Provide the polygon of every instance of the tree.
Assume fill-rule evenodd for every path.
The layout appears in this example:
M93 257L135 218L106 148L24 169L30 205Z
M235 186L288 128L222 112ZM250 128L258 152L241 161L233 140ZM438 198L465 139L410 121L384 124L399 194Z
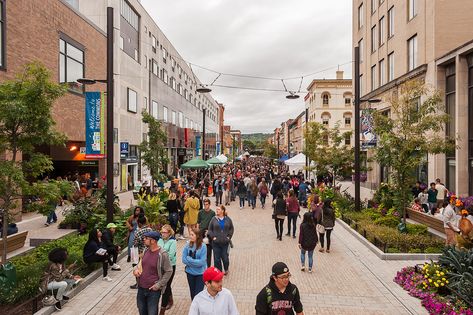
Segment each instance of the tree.
M263 156L274 159L278 158L278 155L276 146L274 144L266 143L263 147L264 149Z
M151 176L155 181L166 181L165 167L169 161L166 148L167 138L165 131L163 130L161 122L156 119L150 114L146 112L142 112L142 122L148 125L148 136L139 146L141 157L144 163L148 168L150 170Z
M403 212L403 224L406 219L406 206L410 193L411 186L415 180L415 170L427 154L436 154L449 152L455 148L455 140L444 135L443 129L448 120L448 116L445 112L440 93L436 91L431 91L421 82L416 80L407 83L400 88L400 97L391 99L390 115L380 112L374 112L374 132L377 136L377 146L375 150L375 158L379 163L390 167L392 181L396 191L396 199L394 204Z
M66 137L54 129L55 123L52 117L51 112L54 101L66 93L66 87L52 82L50 78L50 73L45 67L38 63L32 63L25 66L24 70L14 79L0 84L0 152L4 153L0 161L0 198L3 202L2 208L3 226L3 232L5 236L12 209L18 208L22 195L36 195L42 197L44 190L37 188L45 185L33 185L29 180L34 179L53 168L51 159L46 155L36 152L35 147L43 145L64 145ZM3 236L3 246L2 261L5 262L7 257L6 250L7 246L6 242L7 238ZM49 190L47 198L54 199Z
M337 124L334 128L329 128L322 124L315 122L309 122L305 132L305 146L304 153L309 159L309 160L314 162L317 173L317 175L330 175L333 179L333 184L335 184L335 178L338 176L346 176L351 174L353 167L354 157L354 149L345 144L345 136L351 136L351 132L341 133Z
M250 152L256 149L256 145L253 141L245 139L243 142L243 149Z

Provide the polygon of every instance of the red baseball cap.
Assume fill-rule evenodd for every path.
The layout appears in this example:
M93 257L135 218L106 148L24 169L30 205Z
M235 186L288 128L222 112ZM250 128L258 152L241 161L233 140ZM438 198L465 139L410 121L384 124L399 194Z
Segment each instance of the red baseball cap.
M219 270L219 269L214 267L210 267L205 270L203 274L203 280L204 282L213 281L220 281L224 277L224 273Z

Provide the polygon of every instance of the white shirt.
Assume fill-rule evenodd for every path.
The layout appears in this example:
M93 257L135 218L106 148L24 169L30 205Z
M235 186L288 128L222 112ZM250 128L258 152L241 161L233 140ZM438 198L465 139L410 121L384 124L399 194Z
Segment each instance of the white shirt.
M445 198L445 194L447 190L447 189L444 185L440 184L436 184L436 186L435 187L438 192L437 197L438 200L444 200Z
M231 293L228 289L224 288L213 298L208 292L206 287L205 289L195 296L190 307L188 315L240 315L238 310L234 299Z
M453 228L455 229L457 220L455 211L451 205L450 204L446 206L442 214L443 214L444 218L444 228L450 228L447 223L450 223Z

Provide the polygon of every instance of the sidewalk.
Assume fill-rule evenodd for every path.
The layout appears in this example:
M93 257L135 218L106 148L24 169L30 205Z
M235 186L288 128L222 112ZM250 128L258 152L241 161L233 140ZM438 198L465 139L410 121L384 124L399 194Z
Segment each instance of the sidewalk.
M330 254L314 252L314 270L312 274L300 271L299 252L296 239L284 236L282 242L276 240L271 208L251 210L247 207L242 210L238 210L238 205L234 202L227 210L235 225L234 244L230 257L230 272L224 281L224 286L232 292L236 300L240 314L254 314L255 297L268 281L272 265L277 261L287 262L292 275L291 281L299 287L304 307L305 314L390 314L394 315L409 314L427 314L419 300L412 297L393 281L396 272L406 265L414 265L421 261L381 261L368 249L343 228L335 226L332 236L332 250ZM120 263L122 271L112 271L110 275L114 280L110 283L98 279L63 306L62 314L138 314L136 303L136 290L128 289L135 281L129 264L123 259ZM175 304L166 314L173 315L184 315L189 312L190 300L186 277L181 260L181 254L185 241L179 241L176 274L172 285ZM286 233L286 223L284 229Z

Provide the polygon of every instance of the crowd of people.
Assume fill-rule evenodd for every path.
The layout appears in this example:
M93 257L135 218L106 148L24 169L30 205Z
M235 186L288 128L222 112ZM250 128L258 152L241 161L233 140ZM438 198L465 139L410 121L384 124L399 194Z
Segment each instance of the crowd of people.
M320 243L320 252L330 252L330 237L335 221L334 211L328 199L321 202L316 193L307 198L317 183L305 180L303 172L290 174L284 165L273 164L271 160L256 157L237 163L230 163L207 170L187 170L170 183L168 199L166 203L169 224L162 226L158 232L149 225L143 208L137 206L126 221L128 256L127 262L133 264L133 273L137 282L129 287L137 292L137 306L140 314L165 314L174 304L172 290L173 280L176 273L177 241L186 240L180 256L187 279L191 303L189 314L239 314L235 301L230 291L223 288L222 281L231 271L230 251L233 246L232 240L235 230L234 225L226 207L238 199L241 212L247 207L252 211L258 208L264 209L269 203L273 209L272 214L275 224L277 239L281 241L284 233L284 222L287 218L287 236L294 238L294 245L300 248L301 272L306 270L306 255L308 263L308 273L313 271L313 256L316 246ZM289 281L291 275L286 263L278 262L273 266L269 282L256 297L256 314L304 314L297 287ZM104 230L92 229L83 252L84 263L101 263L103 280L112 281L108 270L121 270L116 260L121 248L115 244L114 236L117 225L109 223ZM65 293L70 287L70 282L65 281L63 292L56 294L56 308L61 309L63 301L68 299ZM47 280L46 288L51 289L59 286ZM61 267L67 279L71 278L67 268ZM150 193L147 187L143 185L142 195ZM302 223L297 223L302 216ZM211 304L214 310L208 309Z

